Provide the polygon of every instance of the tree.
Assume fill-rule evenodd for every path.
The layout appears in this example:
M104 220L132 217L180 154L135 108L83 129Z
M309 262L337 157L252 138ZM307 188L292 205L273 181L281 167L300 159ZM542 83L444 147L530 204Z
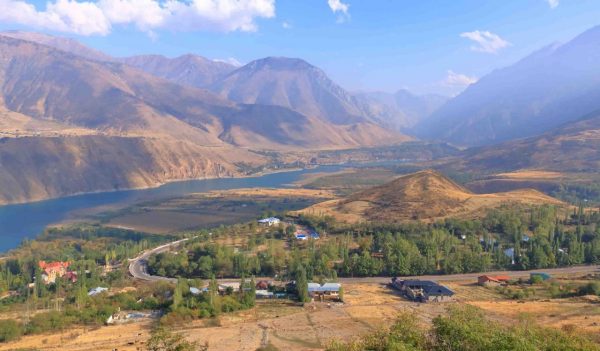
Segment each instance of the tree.
M147 343L147 350L150 351L204 351L208 350L208 345L200 346L195 343L188 342L181 334L174 333L164 328L160 327L152 331L151 336Z
M183 278L179 278L176 285L173 295L173 309L175 309L180 306L183 300L183 290L185 285L187 285L183 280Z
M296 277L296 286L298 297L300 302L309 302L310 298L308 292L308 284L306 276L306 272L305 268L301 265L300 265L297 272Z

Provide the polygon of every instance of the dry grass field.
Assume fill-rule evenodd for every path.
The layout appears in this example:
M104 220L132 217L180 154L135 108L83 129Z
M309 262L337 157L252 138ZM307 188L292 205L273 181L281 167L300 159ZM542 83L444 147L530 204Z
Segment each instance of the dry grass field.
M516 190L508 192L485 194L475 194L440 174L434 171L423 171L401 177L389 183L353 194L343 199L326 201L298 212L317 215L329 215L342 222L355 223L361 221L397 222L411 220L431 221L451 217L475 218L484 214L486 210L507 204L532 205L552 204L562 206L562 202L535 190L528 189Z
M198 320L176 329L190 339L203 343L208 342L210 350L255 350L267 342L281 350L321 350L333 339L347 340L369 332L376 328L391 323L400 312L411 311L425 322L444 312L446 303L419 304L405 300L387 287L380 284L347 284L345 288L346 304L328 303L312 303L302 307L292 303L261 301L255 309L221 316L217 321ZM143 344L148 337L151 325L147 323L136 323L120 326L109 326L93 329L74 328L54 335L40 335L23 337L20 341L7 344L0 344L0 351L30 348L45 350L81 351L86 350L103 351L107 350L131 351L143 349Z
M592 337L600 335L600 304L597 298L586 297L561 299L540 299L522 302L508 299L493 289L478 286L472 281L443 282L456 293L453 301L422 304L408 301L386 286L378 283L359 283L345 284L345 304L333 303L311 303L301 306L289 301L259 301L254 309L223 315L216 319L194 321L172 329L183 334L189 339L208 344L210 350L242 350L253 351L262 346L269 344L280 350L292 351L309 350L323 350L333 339L348 340L370 332L379 327L388 325L402 312L409 312L424 323L429 324L433 318L444 313L449 304L466 303L483 309L491 319L509 323L527 319L544 326L588 334ZM75 328L53 335L24 336L20 341L7 344L0 344L0 351L23 349L80 351L88 350L105 351L117 349L121 351L143 350L152 325L149 321L119 326L109 326L92 329Z

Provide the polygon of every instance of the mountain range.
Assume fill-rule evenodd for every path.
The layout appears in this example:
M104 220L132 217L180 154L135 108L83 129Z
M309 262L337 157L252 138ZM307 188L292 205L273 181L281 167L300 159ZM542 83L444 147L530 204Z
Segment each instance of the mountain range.
M416 126L415 133L420 137L446 141L461 145L473 146L497 143L513 139L534 136L580 118L600 109L600 25L587 31L567 43L549 45L508 67L494 71L470 86L462 93L448 102Z
M0 111L3 115L0 150L0 203L29 201L81 192L153 186L168 181L181 179L240 175L243 168L266 165L270 158L249 150L296 150L337 149L394 144L409 140L406 136L389 130L361 116L343 119L328 119L320 115L306 115L284 106L235 102L189 84L178 84L169 79L147 73L118 59L109 58L70 40L23 32L12 32L0 36Z
M427 139L469 146L460 160L453 160L454 166L490 172L528 168L590 172L598 169L600 90L600 27L595 27L563 45L555 44L542 49L511 66L494 71L452 99L436 95L416 95L403 89L394 93L372 92L349 92L330 79L323 70L301 59L281 57L269 57L256 60L240 67L191 54L173 58L154 55L115 58L70 39L35 33L15 31L0 33L0 203L31 201L81 192L151 186L178 179L238 176L271 163L272 152L335 150L392 145L414 140L408 133Z

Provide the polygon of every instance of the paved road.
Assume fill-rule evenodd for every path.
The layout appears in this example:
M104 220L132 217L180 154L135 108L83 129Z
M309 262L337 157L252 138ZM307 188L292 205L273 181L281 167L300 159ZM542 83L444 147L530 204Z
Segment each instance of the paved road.
M600 273L600 265L587 265L585 266L576 266L548 269L542 269L523 271L497 271L481 273L454 274L450 275L427 275L417 276L397 277L400 279L411 279L432 280L441 282L446 281L462 281L471 280L475 282L479 276L483 274L488 275L506 275L514 279L521 278L528 278L531 272L545 272L554 275L578 275L585 274ZM391 277L362 277L358 278L339 278L340 283L386 283L390 281Z
M154 282L159 281L163 281L175 283L178 279L158 276L150 275L147 270L147 261L150 256L168 251L182 243L190 240L186 238L166 244L160 246L153 249L144 251L142 254L135 258L129 260L129 271L132 276L137 279Z
M499 271L480 273L454 274L452 275L430 275L398 277L400 279L413 279L432 280L441 282L446 281L477 281L477 277L483 274L490 275L506 275L512 278L528 278L531 272L545 272L554 275L578 275L585 274L600 273L600 265L588 265L584 266L576 266L548 269L541 269L525 271ZM147 271L147 261L150 256L168 251L172 248L190 239L183 239L168 244L162 245L156 248L146 251L134 259L130 259L129 270L130 274L135 278L147 281L159 281L176 282L176 278L170 278L150 275ZM388 283L392 277L359 277L357 278L339 278L340 283L371 283L375 284ZM239 279L219 279L219 282L226 282L239 281ZM274 278L265 277L255 278L260 279L272 280Z

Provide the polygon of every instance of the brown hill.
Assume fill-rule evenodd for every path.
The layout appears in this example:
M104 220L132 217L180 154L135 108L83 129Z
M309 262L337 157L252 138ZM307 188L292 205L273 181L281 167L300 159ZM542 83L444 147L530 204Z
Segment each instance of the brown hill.
M427 170L400 177L389 183L356 193L344 199L328 201L309 207L301 212L309 214L330 215L345 222L373 221L393 223L411 220L420 220L429 221L449 217L476 217L482 215L485 211L508 203L534 205L548 204L563 205L560 201L534 190L526 189L502 193L486 194L474 194L441 174L431 170Z
M596 173L600 167L600 113L596 113L582 119L561 126L540 136L508 142L490 147L486 147L468 150L463 158L463 162L459 163L452 162L454 167L458 166L468 170L495 171L511 171L523 169L537 169L564 172L581 172Z
M121 137L101 135L41 137L25 137L0 139L0 204L25 202L69 195L83 192L115 190L119 189L153 187L169 181L188 179L227 177L241 175L235 164L241 162L252 164L265 163L264 159L255 154L230 147L203 147L189 142L163 138L149 138Z

